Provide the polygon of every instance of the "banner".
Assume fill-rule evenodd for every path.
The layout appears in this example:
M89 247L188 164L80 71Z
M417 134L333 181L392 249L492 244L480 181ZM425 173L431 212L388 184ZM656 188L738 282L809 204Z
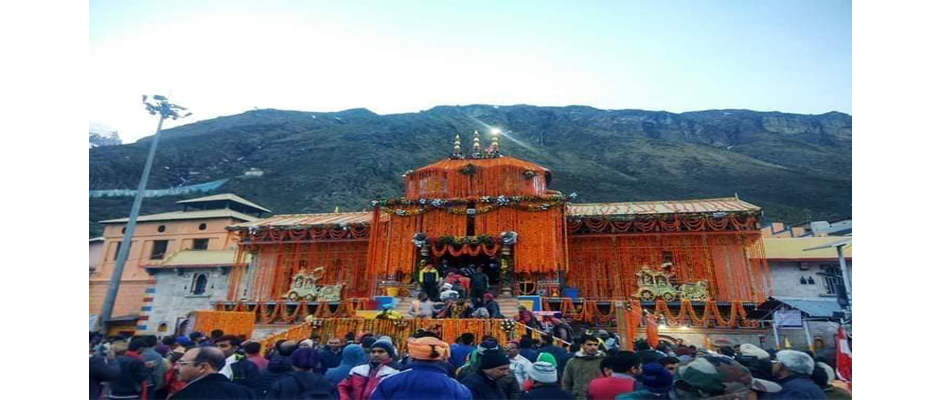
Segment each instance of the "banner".
M852 355L848 340L848 336L845 331L844 326L840 325L835 337L836 343L836 373L839 379L846 381L851 389L852 371Z
M774 324L779 328L802 328L803 324L801 311L795 309L786 311L780 310L774 312Z

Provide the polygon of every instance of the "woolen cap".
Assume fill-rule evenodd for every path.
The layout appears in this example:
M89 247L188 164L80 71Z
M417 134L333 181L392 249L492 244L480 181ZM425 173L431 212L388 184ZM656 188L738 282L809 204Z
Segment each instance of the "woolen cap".
M506 365L511 364L507 356L504 352L500 351L487 351L482 353L480 357L480 369L483 370L495 368Z
M534 363L527 367L526 372L529 378L536 382L547 383L555 383L557 380L557 370L555 366L550 363L542 361Z

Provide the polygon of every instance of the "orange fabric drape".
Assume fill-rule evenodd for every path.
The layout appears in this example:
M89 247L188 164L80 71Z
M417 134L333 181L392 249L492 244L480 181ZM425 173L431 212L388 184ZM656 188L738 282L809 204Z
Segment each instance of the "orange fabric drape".
M489 159L446 159L419 169L405 177L405 197L414 200L421 198L456 198L505 195L510 196L541 195L545 193L551 172L547 169L536 164L511 157L502 157ZM460 171L469 165L473 165L476 170L473 174L467 174ZM525 171L532 171L536 174L531 177L525 177Z
M658 324L656 318L654 314L650 313L646 319L646 329L647 341L651 347L655 348L659 344L658 328Z

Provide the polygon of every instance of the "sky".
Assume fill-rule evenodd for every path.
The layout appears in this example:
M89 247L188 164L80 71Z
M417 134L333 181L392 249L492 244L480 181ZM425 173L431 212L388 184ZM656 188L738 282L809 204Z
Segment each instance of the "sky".
M194 113L190 118L164 124L164 128L260 108L325 112L363 107L380 114L417 112L439 105L495 104L528 104L542 106L586 105L602 109L637 109L681 112L711 109L744 109L811 114L852 111L852 2L840 0L787 1L402 1L109 1L92 0L89 4L89 126L94 131L118 131L125 143L153 134L157 121L141 107L141 95L165 94Z

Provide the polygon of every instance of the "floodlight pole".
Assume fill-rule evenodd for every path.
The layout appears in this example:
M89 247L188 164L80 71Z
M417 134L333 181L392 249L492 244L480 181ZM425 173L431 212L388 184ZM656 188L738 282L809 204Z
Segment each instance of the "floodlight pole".
M164 96L153 96L157 103L147 103L147 96L143 96L143 101L148 111L152 115L160 114L160 116L156 132L147 157L131 211L119 249L118 255L111 278L98 322L99 331L103 334L107 335L107 321L111 319L113 309L120 285L121 280L131 245L134 232L142 201L149 177L163 123L166 118L176 119L180 117L178 111L187 109L170 103ZM190 116L189 113L181 117Z
M846 292L846 297L848 305L847 310L851 315L852 305L852 294L851 283L849 278L847 266L843 251L845 244L841 244L843 245L836 246L837 254L844 285Z

